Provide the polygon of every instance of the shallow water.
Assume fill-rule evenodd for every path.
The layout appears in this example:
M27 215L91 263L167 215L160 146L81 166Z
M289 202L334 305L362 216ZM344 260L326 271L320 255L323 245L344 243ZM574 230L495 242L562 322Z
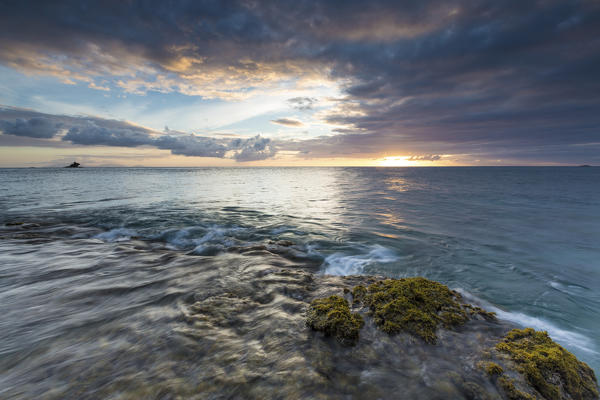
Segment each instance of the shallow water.
M0 169L0 224L25 223L0 227L0 390L18 397L53 387L58 395L67 389L74 373L91 379L86 393L114 392L120 383L130 386L137 376L174 385L183 377L196 376L197 382L185 381L196 389L203 379L220 375L216 360L212 373L193 370L206 368L209 351L183 339L192 305L207 299L211 287L236 287L251 265L285 265L328 274L378 274L392 277L423 276L445 283L495 310L502 319L548 331L552 337L600 372L600 364L600 244L600 168L540 168L323 168L137 169L133 168L47 169ZM273 329L268 318L282 317L265 312L257 329ZM256 355L251 343L238 343L237 351ZM217 329L214 347L228 330ZM210 301L228 302L227 298L212 297ZM267 296L265 303L277 301Z

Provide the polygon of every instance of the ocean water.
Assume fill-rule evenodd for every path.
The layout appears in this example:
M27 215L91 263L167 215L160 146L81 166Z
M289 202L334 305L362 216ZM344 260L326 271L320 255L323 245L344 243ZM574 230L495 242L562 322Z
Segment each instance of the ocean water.
M534 167L482 168L165 168L0 169L0 395L25 396L64 390L76 368L125 371L145 365L150 377L175 357L172 333L186 296L211 289L209 283L235 278L235 265L248 263L237 256L260 248L252 262L275 263L274 256L319 273L337 275L372 274L393 277L423 276L444 283L496 312L502 320L543 330L600 373L600 168ZM153 354L152 361L135 357L117 357L130 349ZM118 371L108 372L104 376L120 376Z

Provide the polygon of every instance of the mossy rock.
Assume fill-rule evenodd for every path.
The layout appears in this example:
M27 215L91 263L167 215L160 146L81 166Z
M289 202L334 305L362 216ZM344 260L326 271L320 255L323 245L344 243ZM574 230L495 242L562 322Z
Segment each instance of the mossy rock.
M528 382L542 395L548 399L597 399L599 395L597 381L593 371L588 365L580 361L572 354L556 343L543 331L536 331L530 327L522 330L516 329L509 332L502 342L498 343L496 348L499 352L508 354L517 365L519 372L523 373Z
M496 314L493 312L489 312L479 307L468 304L464 304L463 306L465 307L466 311L470 316L479 315L488 321L494 321L498 318L496 318Z
M492 376L496 376L500 375L504 372L502 367L496 363L492 362L488 362L485 366L485 370L488 375L494 377Z
M413 278L395 279L388 279L374 283L366 289L366 293L358 285L353 292L355 303L359 299L368 305L373 316L375 324L382 330L390 334L406 332L419 337L430 344L437 341L436 331L439 325L449 328L464 324L468 318L460 303L455 300L460 296L443 284L418 277Z
M359 332L364 324L363 318L357 313L351 313L348 302L342 297L334 295L329 297L315 300L311 302L310 307L307 313L307 325L314 330L323 332L327 336L332 336L337 338L343 345L355 345L359 337Z
M352 293L353 300L353 304L358 304L362 302L367 294L367 288L362 285L358 285L353 288Z
M536 397L528 393L522 391L516 388L514 381L506 376L500 376L497 381L498 386L502 389L506 397L510 400L536 400Z

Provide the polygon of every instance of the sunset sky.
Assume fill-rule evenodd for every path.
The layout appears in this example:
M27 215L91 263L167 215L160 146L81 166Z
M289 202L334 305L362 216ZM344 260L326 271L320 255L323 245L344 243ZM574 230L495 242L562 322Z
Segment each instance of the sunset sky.
M298 1L76 1L0 1L0 167L62 166L76 160L87 166L224 166L315 165L426 166L463 165L561 165L600 164L600 2L593 0L571 1Z

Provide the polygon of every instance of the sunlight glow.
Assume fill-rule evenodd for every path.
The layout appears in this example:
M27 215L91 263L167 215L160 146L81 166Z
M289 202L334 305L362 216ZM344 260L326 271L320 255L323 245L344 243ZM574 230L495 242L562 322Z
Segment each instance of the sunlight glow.
M378 165L381 166L397 167L398 166L417 166L420 164L419 161L413 160L409 160L409 156L389 156L381 159L377 161Z

